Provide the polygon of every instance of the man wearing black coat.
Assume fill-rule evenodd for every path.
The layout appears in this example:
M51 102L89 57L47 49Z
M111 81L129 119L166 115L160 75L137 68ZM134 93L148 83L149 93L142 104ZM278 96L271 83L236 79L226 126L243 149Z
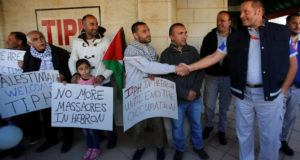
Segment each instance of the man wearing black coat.
M26 72L36 71L43 70L58 70L59 74L58 81L64 81L70 82L71 76L68 66L69 52L63 49L47 43L44 36L41 32L37 31L32 31L27 34L28 45L29 43L30 47L25 54L24 57L23 71ZM51 127L51 108L47 108L42 110L41 111L43 118L43 124L45 131L46 136L46 140L44 144L35 151L42 152L46 150L52 146L58 143L58 139L57 136L58 132L58 128L54 127ZM63 128L63 144L61 149L61 153L64 153L70 150L72 146L73 132L73 128ZM38 128L40 120L39 117L39 112L33 112L31 117L32 126L35 128Z

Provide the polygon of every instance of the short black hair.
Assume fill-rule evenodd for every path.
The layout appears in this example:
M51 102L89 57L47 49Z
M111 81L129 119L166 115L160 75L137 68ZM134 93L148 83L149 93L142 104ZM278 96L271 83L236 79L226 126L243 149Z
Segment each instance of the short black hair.
M133 24L131 28L132 33L136 33L138 30L138 26L141 25L146 25L146 23L144 22L137 22Z
M172 34L174 27L179 26L186 27L181 23L174 23L176 24L172 24L169 29L169 35L173 35Z
M233 20L231 18L230 12L223 10L219 12L218 15L223 14L227 14L229 16L229 20Z
M300 13L298 12L294 12L296 13L293 13L287 16L286 21L286 23L289 23L293 17L300 17Z
M86 23L86 19L87 17L91 17L96 18L94 15L88 14L84 16L83 15L82 22L84 25Z
M11 32L10 35L14 35L15 39L23 41L22 42L22 46L25 47L26 47L27 43L27 39L25 34L21 32Z
M90 68L91 66L88 60L84 59L79 59L76 63L76 71L80 65L85 64L89 66Z
M248 2L252 2L252 5L250 5L254 8L258 8L261 7L263 12L263 16L265 12L265 10L264 6L261 0L246 0L241 3Z

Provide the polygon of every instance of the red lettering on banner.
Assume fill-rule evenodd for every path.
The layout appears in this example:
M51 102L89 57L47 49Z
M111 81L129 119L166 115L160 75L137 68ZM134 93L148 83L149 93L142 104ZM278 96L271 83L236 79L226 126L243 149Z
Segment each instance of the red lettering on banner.
M80 34L81 33L82 25L82 19L78 19L78 33Z
M52 44L52 33L51 26L55 26L55 20L42 20L42 26L46 26L47 28L48 43Z
M58 39L58 43L59 45L63 45L62 31L61 20L57 20L57 25Z
M69 38L69 36L74 36L76 33L77 28L76 23L76 21L72 19L65 19L63 20L64 26L65 40L65 44L68 45L70 45ZM72 27L73 28L69 30L69 27L67 26L71 25Z
M70 36L75 36L76 34L80 34L82 27L82 19L77 19L77 21L74 19L58 19L54 20L41 20L41 24L46 27L47 31L48 42L51 44L53 44L53 37L57 37L52 35L52 26L55 26L57 30L57 35L58 45L62 46L62 45L66 45L66 46L70 45ZM65 44L63 43L63 38L64 36ZM62 23L63 20L63 25ZM63 26L63 31L62 29ZM55 31L55 28L54 29Z

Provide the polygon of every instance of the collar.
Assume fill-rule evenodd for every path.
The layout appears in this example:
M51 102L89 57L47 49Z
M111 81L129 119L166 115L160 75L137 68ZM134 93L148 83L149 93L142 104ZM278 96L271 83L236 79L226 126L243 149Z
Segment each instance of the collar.
M264 16L263 18L263 22L262 26L259 26L257 32L259 32L259 28L264 27L266 27L268 25L268 21ZM257 31L255 29L251 27L247 27L248 30L254 30Z
M226 37L226 36L222 36L218 31L217 29L216 32L217 36L219 36ZM232 30L230 26L229 34L227 36L233 31Z
M172 42L171 43L169 47L171 48L171 49L181 53L184 51L187 51L188 50L188 46L187 48L188 45L186 43L186 45L182 47L181 51L176 48L176 44Z
M132 42L132 45L140 49L143 49L143 47L149 47L149 44L144 45L146 46L143 45L139 42L135 40Z

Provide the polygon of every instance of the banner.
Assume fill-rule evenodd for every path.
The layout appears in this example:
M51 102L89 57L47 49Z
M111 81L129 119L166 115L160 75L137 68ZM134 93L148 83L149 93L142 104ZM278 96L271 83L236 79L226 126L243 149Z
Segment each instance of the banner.
M23 72L23 70L19 67L18 63L18 59L19 60L23 61L23 56L24 58L25 51L18 50L6 49L0 49L0 75L4 75L19 74Z
M136 85L123 89L123 114L124 128L124 132L137 123L145 119L156 117L167 117L175 119L178 119L178 109L177 102L176 87L174 82L165 79L159 78L155 78L155 80L151 80L147 78L140 82Z
M0 85L1 89L0 94L0 113L3 119L5 118L34 111L39 110L50 107L51 103L51 96L52 82L56 82L59 75L58 71L52 70L47 71L28 72L20 74L5 76L0 76Z
M71 52L71 46L74 39L81 33L82 25L82 17L85 15L90 14L94 15L97 19L99 26L101 23L100 6L88 6L84 7L59 8L35 9L35 12L37 29L44 34L47 42L65 49Z
M99 86L95 87L91 85L70 84L64 85L61 83L53 83L51 104L52 104L51 110L52 114L51 118L52 126L61 127L73 127L94 129L105 130L112 130L113 122L113 88L109 87L105 87Z

